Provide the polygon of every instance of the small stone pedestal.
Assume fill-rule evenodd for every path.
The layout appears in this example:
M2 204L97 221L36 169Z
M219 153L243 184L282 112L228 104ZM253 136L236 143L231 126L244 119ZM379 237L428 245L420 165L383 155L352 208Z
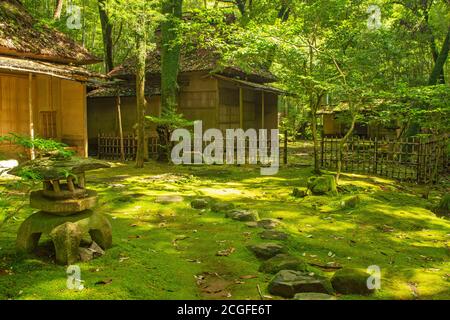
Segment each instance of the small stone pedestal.
M44 161L40 160L32 161L16 168L9 173L19 175L22 169L33 170L43 178L43 190L32 192L30 196L30 206L41 211L32 215L23 222L19 229L16 242L16 248L19 253L32 253L36 248L40 239L43 234L50 236L55 248L57 263L69 265L79 260L79 248L82 237L89 234L92 240L105 250L112 246L112 228L107 218L100 213L96 213L91 210L97 203L98 196L96 192L85 188L85 171L101 168L110 167L102 162L85 159L72 160L52 160L48 159Z

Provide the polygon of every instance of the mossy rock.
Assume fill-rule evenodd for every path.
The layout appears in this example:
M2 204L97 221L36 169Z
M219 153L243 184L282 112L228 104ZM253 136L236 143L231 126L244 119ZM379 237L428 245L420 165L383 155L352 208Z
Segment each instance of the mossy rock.
M302 260L296 257L292 256L288 254L279 254L267 260L262 263L259 269L260 272L271 274L275 274L282 270L304 271L304 272L308 271L308 265Z
M341 207L345 209L352 208L356 208L359 203L361 202L361 198L359 195L355 195L355 196L348 197L342 200L341 205Z
M437 210L436 208L436 213L439 215L446 216L450 217L450 194L448 193L442 197L442 198L439 204Z
M194 199L191 203L191 207L195 209L204 209L208 207L209 205L208 201L204 199Z
M234 220L246 222L257 221L259 220L259 215L257 211L255 210L234 210L226 213L226 217L230 218Z
M311 292L317 293L332 294L333 290L330 283L326 278L315 276L311 276L305 272L289 270L282 270L276 274L269 284L268 290L270 294L287 298L293 298L298 293Z
M308 189L306 188L294 188L292 192L292 196L296 198L303 198L307 196L308 194Z
M332 285L335 291L342 294L348 294L369 295L374 291L368 288L367 281L370 276L367 272L357 269L348 268L344 268L337 271L333 276L331 280Z
M235 206L233 203L227 202L217 202L213 204L212 203L211 210L214 212L225 212L231 210L232 210L236 207Z
M252 245L248 247L253 253L254 253L256 257L260 259L265 260L269 259L281 253L286 252L285 248L282 245L274 243L260 243L262 244Z
M317 195L323 195L327 194L332 195L337 195L337 189L336 180L334 176L330 175L322 175L324 176L320 176L316 177L316 176L308 178L308 188L311 192L312 194Z

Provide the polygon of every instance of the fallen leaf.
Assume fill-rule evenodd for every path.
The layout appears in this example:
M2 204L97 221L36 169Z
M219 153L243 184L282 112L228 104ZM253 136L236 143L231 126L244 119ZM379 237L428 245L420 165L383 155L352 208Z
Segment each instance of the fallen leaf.
M230 247L230 248L223 250L218 251L216 255L219 256L228 256L234 252L235 250L235 248L234 247Z
M253 279L258 277L255 275L243 275L245 276L240 276L240 279Z

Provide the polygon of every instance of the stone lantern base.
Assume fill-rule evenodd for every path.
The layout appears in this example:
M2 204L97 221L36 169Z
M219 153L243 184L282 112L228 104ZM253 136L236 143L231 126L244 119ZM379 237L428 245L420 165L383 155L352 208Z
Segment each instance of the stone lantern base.
M107 218L104 215L87 210L75 215L65 216L60 216L42 211L34 214L25 220L19 229L16 244L17 251L23 253L32 253L36 248L40 238L43 234L49 235L55 247L57 264L69 265L79 260L79 248L81 240L84 234L89 234L92 240L96 242L104 251L112 246L112 228Z

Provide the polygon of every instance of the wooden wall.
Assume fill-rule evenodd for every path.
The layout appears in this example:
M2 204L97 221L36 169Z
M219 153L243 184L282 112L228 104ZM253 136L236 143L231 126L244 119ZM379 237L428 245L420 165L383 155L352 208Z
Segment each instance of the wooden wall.
M61 79L45 75L32 75L31 92L33 96L29 100L29 74L12 74L0 73L0 136L12 132L24 135L30 136L30 111L29 106L31 101L32 108L34 135L40 137L49 138L66 143L74 148L81 157L87 155L86 97L85 84L79 82ZM22 151L15 146L3 145L0 151L10 156Z
M190 121L203 120L203 131L212 128L217 128L222 130L240 127L240 120L239 105L240 101L239 88L236 84L228 81L219 80L204 73L194 72L180 76L179 112ZM99 133L119 135L116 105L114 97L105 97L103 98L88 98L88 127L89 145L94 151L98 143L97 139ZM262 92L246 87L243 91L244 105L244 129L252 128L260 129L262 125ZM136 121L136 97L121 97L122 122L124 134L133 134ZM275 93L265 92L265 128L272 129L278 128L278 97ZM160 96L153 96L146 100L150 103L145 113L156 116L160 114ZM154 125L150 130L150 136L156 136L156 129Z

